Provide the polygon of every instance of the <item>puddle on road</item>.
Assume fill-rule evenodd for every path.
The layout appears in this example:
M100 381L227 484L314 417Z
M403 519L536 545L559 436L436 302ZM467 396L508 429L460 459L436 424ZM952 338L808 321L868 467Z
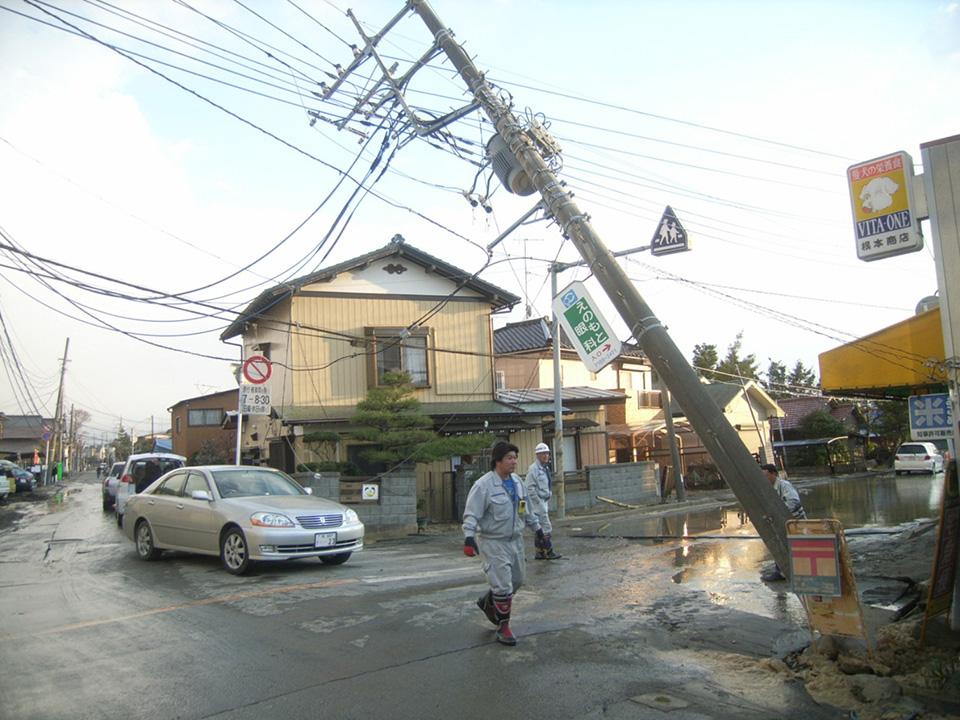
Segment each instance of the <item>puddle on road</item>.
M745 513L735 505L663 517L630 518L624 517L583 526L583 535L627 538L652 547L662 545L675 570L670 579L676 584L707 591L712 604L723 607L732 601L726 592L742 586L743 592L737 592L736 607L787 621L804 623L803 611L787 583L766 583L769 592L758 592L758 572L773 561ZM944 476L897 476L891 474L864 478L838 480L799 490L809 517L836 517L846 529L888 527L924 518L935 518L938 514ZM716 592L717 587L723 587L725 592Z

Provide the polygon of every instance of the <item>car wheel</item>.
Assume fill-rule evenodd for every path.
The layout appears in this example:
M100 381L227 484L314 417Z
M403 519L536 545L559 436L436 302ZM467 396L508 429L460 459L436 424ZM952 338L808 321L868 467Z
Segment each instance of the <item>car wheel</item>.
M241 575L247 572L251 564L248 547L242 531L238 528L232 528L223 535L221 542L221 559L225 569L230 573L236 575Z
M320 560L325 564L338 565L345 563L350 558L352 553L349 552L345 553L331 555L320 556Z
M151 528L149 524L146 520L140 520L136 527L135 536L135 540L137 552L140 559L147 561L156 560L162 552L155 546Z
M111 500L108 495L103 495L102 501L102 505L104 512L109 511L113 508L113 504Z
M903 471L897 470L895 471L895 475L899 476L903 474Z

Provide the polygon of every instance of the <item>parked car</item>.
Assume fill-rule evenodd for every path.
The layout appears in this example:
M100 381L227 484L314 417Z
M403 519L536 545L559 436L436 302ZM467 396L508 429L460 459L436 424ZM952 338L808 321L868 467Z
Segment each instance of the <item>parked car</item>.
M109 472L103 477L102 484L102 506L104 511L108 511L114 508L117 491L121 476L126 463L122 461L113 463Z
M124 465L117 487L115 505L117 524L122 527L126 503L130 497L144 490L157 479L171 470L183 467L187 461L184 456L167 453L142 453L130 455Z
M896 451L894 461L895 474L909 473L915 471L924 472L930 474L943 471L944 465L943 457L936 445L930 442L909 442L900 444Z
M314 496L285 473L270 468L232 465L188 467L172 471L156 481L141 494L131 496L126 503L123 531L135 543L138 556L145 561L157 559L163 550L177 550L220 557L225 570L236 575L246 573L254 561L272 561L316 557L326 564L342 564L363 547L364 526L355 511L333 501Z
M13 471L16 487L16 492L31 492L35 486L35 479L33 474L28 470L22 468L16 467Z
M16 492L16 482L13 471L17 466L12 462L5 460L0 460L0 501L5 501L8 497Z

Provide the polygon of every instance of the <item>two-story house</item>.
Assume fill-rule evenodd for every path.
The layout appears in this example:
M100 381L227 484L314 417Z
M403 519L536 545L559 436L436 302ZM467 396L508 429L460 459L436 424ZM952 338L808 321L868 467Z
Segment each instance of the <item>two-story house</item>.
M411 245L398 235L387 245L369 253L276 286L261 293L220 336L223 341L242 336L243 356L264 355L273 363L268 383L272 408L269 416L244 416L240 451L245 462L261 462L288 471L313 461L351 462L364 469L363 444L351 436L351 418L371 387L378 385L387 371L405 371L411 376L421 411L433 418L435 431L447 435L488 432L516 443L525 457L533 457L533 447L543 439L542 420L550 416L550 408L523 408L496 400L491 314L509 310L520 298ZM457 457L444 462L416 465L418 498L441 498L431 517L446 517Z
M623 463L646 459L642 451L638 453L633 441L642 436L638 432L660 413L660 392L653 389L652 371L638 347L626 345L619 357L597 373L587 370L561 328L560 335L560 381L564 420L564 471L575 471L587 466L612 462ZM553 362L553 341L550 321L546 318L535 318L507 324L494 332L498 397L509 402L553 402L554 371ZM553 423L547 422L547 435L553 436Z

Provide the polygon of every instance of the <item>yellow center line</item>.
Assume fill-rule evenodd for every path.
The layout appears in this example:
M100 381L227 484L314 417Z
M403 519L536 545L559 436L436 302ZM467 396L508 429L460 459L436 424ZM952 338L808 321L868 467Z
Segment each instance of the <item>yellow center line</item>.
M1 637L0 642L15 640L83 629L144 618L151 616L197 607L227 603L252 598L299 591L334 587L359 582L355 579L339 579L241 592L152 609L117 617L76 623L49 628L26 635Z

